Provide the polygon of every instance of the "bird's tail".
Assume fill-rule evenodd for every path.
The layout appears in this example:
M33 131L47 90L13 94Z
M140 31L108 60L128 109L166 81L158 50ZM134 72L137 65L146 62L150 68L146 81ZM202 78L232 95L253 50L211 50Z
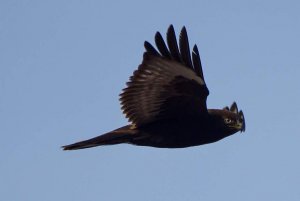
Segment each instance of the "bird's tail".
M73 150L89 148L97 146L106 145L110 145L124 143L129 143L133 137L131 136L137 132L133 129L131 129L131 126L125 126L120 128L102 135L88 140L82 141L68 145L62 146L63 150Z

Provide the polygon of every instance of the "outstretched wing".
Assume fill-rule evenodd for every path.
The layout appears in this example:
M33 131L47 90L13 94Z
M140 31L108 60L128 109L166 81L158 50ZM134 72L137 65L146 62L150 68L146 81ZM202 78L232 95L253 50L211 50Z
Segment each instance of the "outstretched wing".
M120 99L123 111L128 119L133 123L138 126L151 122L163 119L182 118L186 118L192 116L207 115L206 100L209 92L204 79L199 53L196 45L194 46L191 58L187 33L185 27L182 28L179 40L179 48L178 46L174 29L171 24L167 32L167 45L158 31L155 36L155 41L158 51L148 42L146 41L144 45L146 50L144 54L142 63L130 78L130 80L127 84L127 88L123 89L123 93L120 94Z
M238 114L238 108L236 102L233 102L231 106L230 105L230 109L228 106L226 106L222 109L225 110L232 112L236 114Z

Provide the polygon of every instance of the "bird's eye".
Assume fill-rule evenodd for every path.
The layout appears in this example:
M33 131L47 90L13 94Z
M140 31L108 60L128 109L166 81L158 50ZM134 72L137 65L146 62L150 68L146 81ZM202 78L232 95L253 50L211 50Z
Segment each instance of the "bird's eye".
M225 118L224 120L226 124L228 124L232 123L232 120L228 118Z

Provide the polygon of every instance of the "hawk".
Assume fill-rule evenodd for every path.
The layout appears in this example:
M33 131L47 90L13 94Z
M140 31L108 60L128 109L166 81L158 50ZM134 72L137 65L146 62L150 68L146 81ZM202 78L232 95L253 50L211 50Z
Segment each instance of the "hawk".
M204 77L199 53L196 44L190 54L190 50L186 28L183 27L179 36L179 44L177 41L173 25L170 25L167 31L166 42L158 31L155 36L155 40L156 48L146 41L144 43L145 50L142 62L127 82L127 86L120 95L120 100L123 112L131 123L125 126L91 139L61 147L65 150L72 150L81 149L104 145L111 145L123 143L127 143L135 145L162 148L182 148L212 143L234 134L239 131L245 132L245 119L242 111L239 111L235 101L230 107L225 107L222 109L208 109L206 103L209 92Z

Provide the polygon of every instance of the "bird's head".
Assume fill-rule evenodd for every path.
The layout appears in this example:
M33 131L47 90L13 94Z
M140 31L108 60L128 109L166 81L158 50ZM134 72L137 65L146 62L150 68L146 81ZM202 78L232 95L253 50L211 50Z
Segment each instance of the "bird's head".
M234 102L231 106L230 108L226 107L221 110L212 109L208 111L211 115L216 121L216 128L224 134L226 135L230 135L235 133L239 131L244 132L246 128L245 120L243 112L238 110L237 104Z

